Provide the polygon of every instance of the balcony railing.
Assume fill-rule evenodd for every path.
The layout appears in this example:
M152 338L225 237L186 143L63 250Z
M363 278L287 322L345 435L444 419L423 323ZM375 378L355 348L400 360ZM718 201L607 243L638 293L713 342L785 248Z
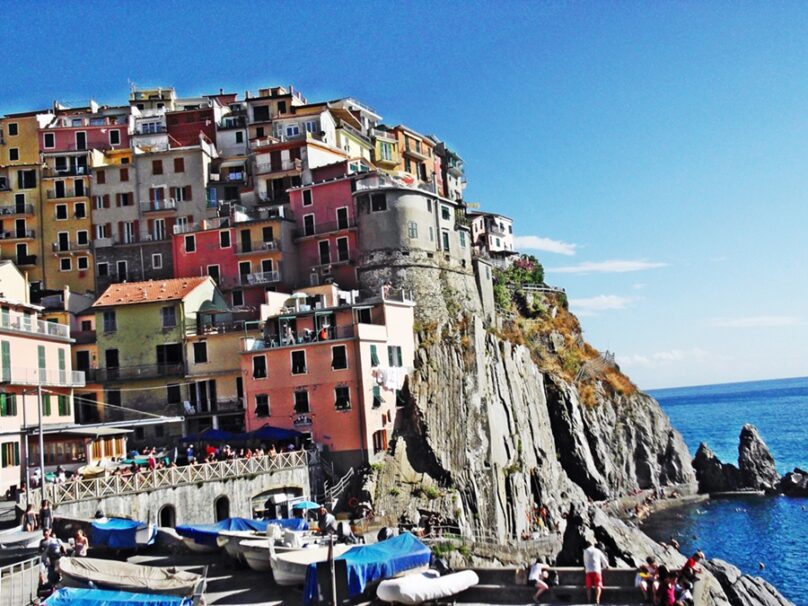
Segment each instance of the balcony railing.
M502 228L497 225L492 223L486 226L486 231L491 234L496 235L503 236L507 236L509 235L506 229Z
M257 320L241 320L239 321L210 323L200 322L190 322L186 323L186 335L200 335L223 334L237 332L244 332L261 329L261 321Z
M241 285L249 286L265 284L276 283L281 281L281 275L280 271L271 271L269 272L259 272L241 275L240 280Z
M309 236L326 234L356 227L356 222L353 218L342 221L322 222L309 227L298 228L294 230L294 238L300 238Z
M171 364L161 364L143 365L119 367L111 367L95 369L94 376L95 382L103 383L109 381L120 381L166 377L183 375L185 371L184 363L173 363Z
M172 210L176 210L176 200L173 198L167 198L158 200L140 201L140 208L142 212L154 212Z
M0 206L0 215L6 216L13 215L34 215L34 209L33 205L29 204L22 205Z
M216 181L228 183L241 183L247 180L247 175L246 171L241 171L237 172L229 172L211 173L211 181Z
M223 413L244 412L244 403L242 398L234 398L232 399L223 399L210 402L198 402L194 404L183 405L182 414L186 416L194 416L209 415L219 413Z
M277 251L281 250L281 242L277 240L272 240L270 241L245 243L240 241L237 246L237 254L245 254L257 252L273 251Z
M60 191L53 189L47 191L47 199L64 199L76 197L87 197L88 195L87 190L78 192L74 189L70 188L65 188L64 190Z
M246 337L241 339L241 352L251 352L280 347L287 347L304 345L319 344L337 340L354 338L357 333L356 325L348 325L344 326L331 326L326 328L327 332L327 339L319 339L318 333L312 331L294 336L290 340L287 336L271 334L266 337Z
M30 239L35 238L36 233L35 230L18 230L9 230L0 232L0 236L3 240L24 239Z
M256 163L256 174L269 174L277 172L282 172L296 170L298 171L302 170L302 161L298 159L282 160L279 167L277 164L269 162Z
M44 177L49 178L67 176L81 176L88 175L89 171L87 166L80 165L60 167L56 167L47 165L44 168Z
M33 316L13 311L6 313L0 314L0 329L32 334L68 339L70 338L70 330L69 326L63 324L59 324L38 319Z
M0 382L15 385L35 385L65 387L83 387L86 385L84 372L80 371L72 371L34 368L28 367L5 367L0 374Z
M415 189L431 193L436 193L437 185L433 182L425 182L414 181L407 183L403 181L387 175L376 174L356 181L356 191L359 192L390 188L401 189Z
M81 243L74 241L64 241L60 242L52 242L52 250L55 252L68 252L74 250L85 250L90 248L90 242L88 241Z
M37 255L19 255L16 262L18 266L31 266L37 264Z
M136 128L133 134L134 136L150 135L166 133L168 128L164 125L160 125L158 126L154 126L147 129L140 128Z

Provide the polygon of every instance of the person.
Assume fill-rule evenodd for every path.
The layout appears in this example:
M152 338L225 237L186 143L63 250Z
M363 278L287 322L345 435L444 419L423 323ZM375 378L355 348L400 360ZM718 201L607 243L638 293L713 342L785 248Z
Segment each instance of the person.
M600 604L601 595L603 586L602 571L608 568L608 561L604 553L595 545L594 541L589 540L587 549L584 550L583 555L585 571L585 583L587 591L588 600L592 602L594 593L594 600L595 604Z
M148 468L150 471L154 471L156 469L157 463L155 456L153 452L149 452L147 460L147 464Z
M635 585L639 587L643 595L644 601L649 602L653 601L654 591L654 581L656 576L657 568L654 557L648 556L645 563L640 566L639 571L636 577Z
M59 561L64 551L62 544L52 533L51 529L43 529L43 539L40 541L39 548L43 563L51 570L58 570Z
M33 505L29 504L26 509L22 516L21 521L21 526L24 531L31 532L37 529L37 521L35 513L33 511Z
M194 449L193 444L191 444L187 447L186 451L186 455L187 461L189 465L193 465L195 461Z
M268 453L269 455L274 457L277 453L274 443L272 445L271 443Z
M680 573L680 576L691 583L695 583L699 574L702 572L702 568L698 568L698 563L706 557L699 549L687 560Z
M294 334L291 328L291 325L287 324L285 328L284 336L285 342L285 344L293 344L294 342Z
M74 549L73 556L78 557L85 557L89 546L89 542L87 537L83 530L79 529L76 532L74 539Z
M41 506L39 514L40 520L40 527L44 530L51 530L53 525L53 512L51 508L48 500L42 500Z
M676 576L675 572L666 570L664 576L660 573L659 580L659 584L656 593L659 606L675 606L676 599L675 595L676 585Z
M33 476L31 479L33 487L39 487L41 484L42 476L41 467L35 467Z
M64 469L59 465L56 470L56 483L63 486L66 482L66 473Z
M694 606L694 598L692 592L693 585L688 580L680 580L676 587L676 597L675 606Z
M328 333L327 329L324 325L320 330L318 335L318 339L319 341L323 341L328 339Z
M533 597L533 601L538 604L540 595L548 590L549 586L544 579L544 573L550 570L542 558L537 558L530 567L528 575L528 585L535 588L536 592Z
M321 534L323 535L338 534L338 529L335 516L327 511L325 505L320 505L318 512L318 527Z

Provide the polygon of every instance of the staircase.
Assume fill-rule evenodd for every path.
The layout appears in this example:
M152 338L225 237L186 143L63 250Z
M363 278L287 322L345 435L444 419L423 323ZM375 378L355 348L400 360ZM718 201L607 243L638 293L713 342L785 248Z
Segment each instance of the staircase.
M456 603L495 604L501 605L533 604L534 588L524 585L515 585L515 568L475 568L479 578L479 584L455 596ZM584 580L584 569L575 567L554 567L560 584L543 593L540 599L542 604L588 604ZM604 586L601 599L601 604L614 604L627 605L642 604L642 594L635 585L636 569L611 569L603 572Z

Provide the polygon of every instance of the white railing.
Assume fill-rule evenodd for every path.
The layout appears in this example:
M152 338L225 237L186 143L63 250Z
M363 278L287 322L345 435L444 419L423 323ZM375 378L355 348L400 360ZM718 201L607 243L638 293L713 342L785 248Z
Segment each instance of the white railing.
M106 498L204 482L218 481L308 466L308 452L303 450L246 459L238 459L154 470L127 476L116 475L107 477L73 481L62 484L48 484L46 490L47 496L54 505ZM42 497L40 488L30 490L28 497L30 502L38 503Z
M9 565L0 567L0 606L27 606L36 602L38 588L40 557L36 556L27 560Z
M335 485L331 486L327 479L324 484L324 491L326 499L332 503L338 500L349 486L354 475L354 469L352 466L339 481Z
M278 282L281 280L280 273L279 271L271 271L269 272L259 272L247 274L241 276L241 281L243 285L253 285Z
M65 387L84 387L86 384L85 373L82 371L74 371L32 368L33 367L5 367L0 373L0 379L4 383L9 383L13 385L21 385Z
M273 166L273 164L269 162L256 163L256 174L264 174L281 171L301 170L302 164L300 159L291 159L289 160L282 160L279 166Z
M68 325L59 324L38 319L30 314L26 314L10 310L8 313L4 313L0 315L0 329L9 330L26 333L68 339L70 338L70 329Z
M166 198L164 199L159 199L144 201L140 201L140 207L142 211L150 211L171 210L176 209L176 200L173 198Z

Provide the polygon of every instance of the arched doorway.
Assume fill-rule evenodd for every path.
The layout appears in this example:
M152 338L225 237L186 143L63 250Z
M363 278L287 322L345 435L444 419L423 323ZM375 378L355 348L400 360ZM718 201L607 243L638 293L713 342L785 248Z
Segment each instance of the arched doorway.
M158 522L160 527L165 527L174 528L176 525L176 511L174 505L165 505L158 511Z
M214 504L215 510L215 518L216 522L223 520L230 517L229 512L229 500L227 496L221 496L216 499Z

